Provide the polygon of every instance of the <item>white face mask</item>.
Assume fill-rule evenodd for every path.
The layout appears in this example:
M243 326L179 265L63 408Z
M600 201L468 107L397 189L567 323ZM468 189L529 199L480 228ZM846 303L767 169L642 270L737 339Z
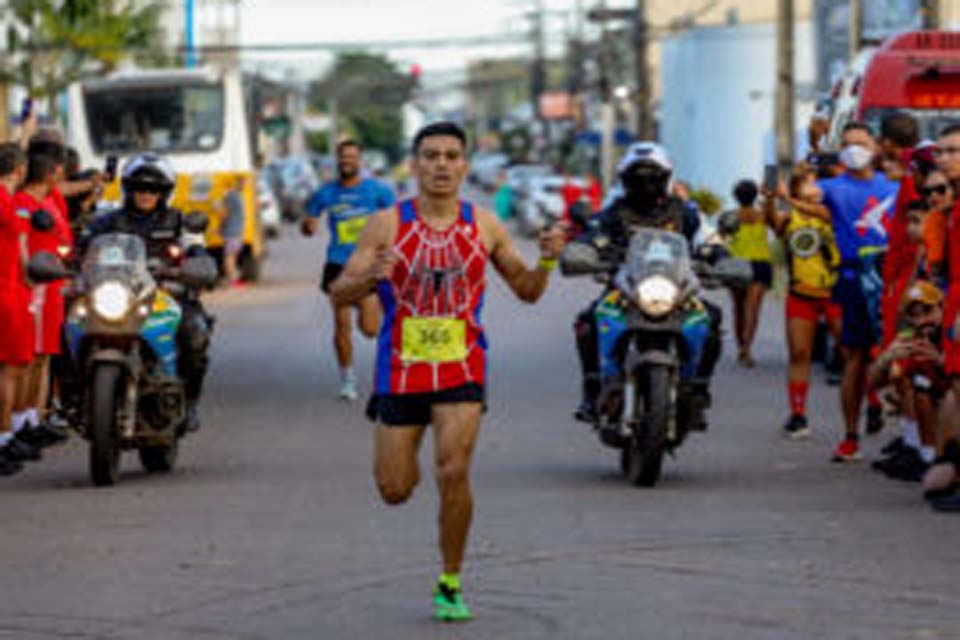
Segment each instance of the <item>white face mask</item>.
M839 161L851 170L858 171L867 168L872 162L874 158L874 153L865 146L857 144L852 144L845 147L839 155Z

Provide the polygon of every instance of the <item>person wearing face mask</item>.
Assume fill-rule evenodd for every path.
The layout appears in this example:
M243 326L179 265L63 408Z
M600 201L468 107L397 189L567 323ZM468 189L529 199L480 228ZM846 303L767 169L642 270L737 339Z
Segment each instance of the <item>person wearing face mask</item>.
M878 145L866 124L854 122L844 127L840 160L847 170L839 176L819 183L824 195L823 203L829 209L841 260L838 279L833 291L834 300L841 306L843 327L840 341L844 354L844 369L841 387L841 402L845 426L845 436L834 451L833 460L837 462L852 462L860 459L859 444L859 420L864 398L867 392L867 367L872 349L881 342L882 332L880 317L880 300L883 289L882 264L888 241L888 229L898 191L898 185L874 169ZM875 400L869 409L868 422L882 425L882 409ZM874 425L871 431L880 430Z
M617 168L621 191L608 205L591 219L587 227L573 242L593 246L603 255L611 256L614 269L626 254L633 228L656 228L682 233L692 248L700 226L699 214L673 195L673 166L665 150L653 142L639 142L630 147ZM720 326L722 318L720 309L704 301L703 308L691 312L701 319L684 324L684 334L689 347L687 352L692 360L684 363L684 370L694 373L683 381L692 387L692 392L709 398L708 384L721 350ZM610 292L606 290L577 316L574 327L583 376L583 400L575 413L578 420L592 422L596 413L595 400L601 386L597 306ZM708 324L704 332L700 322Z

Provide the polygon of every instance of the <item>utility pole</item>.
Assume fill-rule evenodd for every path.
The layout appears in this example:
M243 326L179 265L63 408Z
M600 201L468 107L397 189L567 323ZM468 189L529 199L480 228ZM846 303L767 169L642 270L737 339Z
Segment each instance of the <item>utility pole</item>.
M849 6L850 10L849 17L849 61L852 63L858 54L861 48L863 32L863 23L862 0L849 0Z
M777 164L782 170L793 164L795 149L794 111L794 0L778 0L777 33L777 73L775 103L775 116L774 127L776 139L776 156Z
M336 94L332 92L328 98L328 115L329 119L328 142L328 152L331 158L336 158L336 153L338 142L339 133L338 126L338 98Z
M533 48L533 59L531 67L531 77L530 94L533 120L536 124L535 148L539 156L543 151L543 144L541 144L546 133L546 129L540 113L540 98L545 88L545 58L544 25L545 13L544 0L536 0L532 19L533 23L531 33Z
M195 33L194 27L195 19L195 4L194 0L185 0L184 14L185 20L185 29L186 67L191 68L196 66Z
M642 140L652 140L655 136L655 129L652 111L652 91L651 80L652 76L649 65L649 24L647 20L647 0L636 0L636 13L634 22L635 56L635 71L636 131L637 137Z
M601 37L599 63L600 68L599 89L602 101L601 114L602 123L601 146L601 172L603 183L608 186L613 184L614 176L614 151L616 116L609 73L610 69L610 53L611 47L609 30L603 21ZM605 6L605 2L601 2L601 7Z
M923 18L923 28L929 30L936 30L940 28L941 24L941 2L938 0L922 0L921 5L921 10Z

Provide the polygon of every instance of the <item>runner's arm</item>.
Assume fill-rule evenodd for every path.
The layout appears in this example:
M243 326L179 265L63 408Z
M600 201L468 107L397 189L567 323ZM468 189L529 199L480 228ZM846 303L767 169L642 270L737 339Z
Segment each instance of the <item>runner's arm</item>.
M527 267L503 224L491 212L481 211L478 214L482 229L487 233L490 240L490 257L494 266L515 294L521 301L532 304L539 300L546 289L550 273L556 264L565 242L565 230L560 227L554 227L542 233L540 242L541 250L541 258L532 270Z
M378 280L389 278L396 259L389 242L393 223L395 216L392 209L385 209L373 215L360 234L355 249L341 274L331 285L330 292L333 302L337 305L343 306L357 303L375 291Z

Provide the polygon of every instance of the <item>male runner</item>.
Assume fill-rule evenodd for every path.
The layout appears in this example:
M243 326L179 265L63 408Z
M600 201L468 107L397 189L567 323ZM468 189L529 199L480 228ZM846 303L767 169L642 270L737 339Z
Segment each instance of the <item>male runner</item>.
M490 261L519 299L534 304L547 288L548 276L564 246L565 231L559 227L545 232L540 239L541 258L535 268L528 269L496 215L459 199L460 187L468 168L465 133L454 123L436 123L423 128L414 138L412 168L420 189L417 197L375 214L361 235L354 254L331 290L336 304L352 304L378 290L385 314L379 337L376 367L376 390L367 412L378 424L375 447L375 477L382 499L393 506L408 500L420 478L417 453L427 424L433 424L436 454L435 471L440 493L439 535L444 568L434 590L435 618L446 621L463 621L471 618L460 591L460 571L472 515L472 499L469 477L471 456L478 433L485 400L486 342L480 316L484 298L486 264Z
M346 140L337 145L338 179L322 186L306 205L307 215L302 226L303 234L311 236L316 232L317 220L321 214L328 213L330 240L321 285L322 291L329 293L330 285L340 274L354 250L359 235L373 213L394 203L393 194L387 186L373 179L362 177L362 148L356 141ZM357 400L356 378L353 367L351 324L351 306L359 310L359 325L362 332L369 337L374 337L379 328L381 314L378 301L372 293L347 305L333 303L334 325L334 343L341 375L340 397L348 401Z

